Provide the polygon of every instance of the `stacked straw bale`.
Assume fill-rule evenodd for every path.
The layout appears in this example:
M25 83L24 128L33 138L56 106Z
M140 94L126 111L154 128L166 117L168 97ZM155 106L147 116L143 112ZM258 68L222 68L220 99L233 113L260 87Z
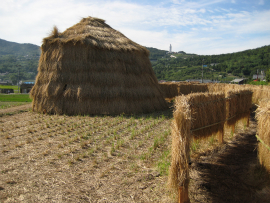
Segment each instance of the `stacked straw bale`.
M260 163L266 168L269 173L270 173L270 101L268 98L268 101L266 100L260 102L259 107L256 111L256 117L258 121L257 132L258 132L259 142L260 140L258 147L258 155Z
M249 118L250 114L250 110L252 106L252 91L248 90L234 90L230 91L230 90L226 92L226 115L227 125L230 126L234 126L237 121L242 119L245 118Z
M163 94L165 98L169 98L171 99L177 96L191 94L189 93L207 92L208 92L208 85L206 84L195 83L187 82L167 82L159 84L159 85L163 92Z
M107 25L104 20L91 17L84 18L77 24L69 28L61 34L55 27L51 35L43 40L42 49L35 86L32 88L31 95L33 99L33 110L39 112L44 112L55 114L66 114L70 115L83 114L117 114L124 113L128 114L137 113L144 113L166 109L167 105L160 89L149 59L149 50L132 41L119 32Z
M173 98L177 96L178 96L178 85L176 83L168 82L163 82L165 83L160 83L159 86L163 93L164 98L172 99Z
M169 178L168 183L170 187L176 191L179 186L188 188L189 178L189 173L188 168L190 148L190 142L193 136L196 139L207 136L211 135L218 132L223 131L226 115L226 110L225 93L211 93L213 94L205 93L194 93L186 96L180 96L176 97L175 102L174 119L171 126L172 132L172 158L171 165L169 173Z
M178 96L180 97L176 97L175 103L174 118L171 125L172 139L172 149L171 153L172 153L171 167L170 167L168 183L169 187L177 194L179 186L186 188L188 188L189 180L189 157L190 147L191 133L190 131L191 127L191 123L192 117L191 110L188 98L183 96Z
M212 134L223 131L223 129L226 118L226 102L224 93L193 93L195 94L186 95L190 105L192 117L192 122L191 129L192 133L195 138L199 138L212 135Z
M179 89L179 91L178 95L184 94L185 95L192 93L204 92L208 92L208 85L204 84L192 83L178 83Z
M224 83L207 83L208 87L208 91L212 93L215 92L225 92L226 84Z
M253 99L252 99L254 104L259 104L261 99L268 98L270 99L270 86L262 85L258 86L254 85L248 85L247 87L251 90L253 91Z
M259 104L260 100L264 99L265 98L270 98L270 86L264 85L256 86L258 85L245 85L229 84L219 83L213 84L209 83L208 86L209 93L210 92L226 92L234 90L249 90L253 92L252 102L255 104Z

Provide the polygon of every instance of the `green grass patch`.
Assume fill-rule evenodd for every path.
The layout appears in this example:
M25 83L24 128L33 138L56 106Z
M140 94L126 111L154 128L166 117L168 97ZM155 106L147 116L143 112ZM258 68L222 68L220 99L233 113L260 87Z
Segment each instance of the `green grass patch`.
M18 90L18 86L10 85L0 85L0 89L11 89Z
M14 91L14 93L18 93L18 86L12 85L0 85L0 89L13 89Z
M262 81L252 81L250 82L249 83L249 84L254 85L268 85L268 82Z
M29 94L0 94L0 102L31 102L33 101L29 98Z
M167 150L163 151L163 153L157 164L158 169L161 175L168 175L169 168L171 163L170 150Z

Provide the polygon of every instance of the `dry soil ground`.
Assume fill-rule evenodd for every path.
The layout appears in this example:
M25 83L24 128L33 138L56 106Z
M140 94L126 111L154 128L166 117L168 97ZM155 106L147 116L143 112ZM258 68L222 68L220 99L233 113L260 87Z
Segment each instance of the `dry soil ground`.
M166 187L168 166L170 162L170 123L173 115L170 110L147 115L133 116L64 116L37 114L27 110L29 106L0 111L0 202L151 202L175 202L174 198L168 191ZM191 202L270 202L269 185L269 180L266 174L257 164L257 153L256 149L257 143L255 136L256 130L256 122L252 121L250 127L246 129L237 129L238 133L232 137L228 132L223 145L217 143L216 138L212 138L203 144L197 143L193 144L193 149L191 169L190 196Z

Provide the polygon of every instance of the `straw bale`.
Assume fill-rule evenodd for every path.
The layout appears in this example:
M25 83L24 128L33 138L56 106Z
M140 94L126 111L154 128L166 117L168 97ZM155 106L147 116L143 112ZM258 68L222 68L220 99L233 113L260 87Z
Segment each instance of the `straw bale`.
M194 93L187 95L188 102L190 105L192 117L192 123L191 128L192 134L196 139L211 135L218 132L222 131L223 129L226 117L226 110L225 93Z
M178 94L179 90L178 92L178 85L175 83L167 82L163 82L165 83L159 83L159 86L163 93L165 99L166 98L171 99L177 96L178 96L179 92Z
M262 103L261 101L259 108L256 111L256 117L258 121L257 130L258 135L262 142L259 142L258 147L258 155L260 163L267 169L270 174L270 151L268 148L270 148L270 100L266 101L265 99Z
M196 83L183 83L181 84L180 82L179 87L179 95L183 94L186 95L191 93L202 92L208 92L208 85L204 84Z
M226 92L226 113L227 125L229 126L233 126L239 120L249 117L252 104L252 91L248 90L236 90L230 91L230 90Z
M177 195L177 190L179 186L187 187L189 183L189 162L190 142L191 116L192 116L189 103L187 98L183 96L178 96L180 97L176 97L174 114L174 119L171 124L172 140L172 152L171 150L172 156L171 165L169 171L168 184L170 188L174 190Z
M61 33L55 27L50 37L43 39L42 52L39 62L38 73L35 84L31 91L32 102L34 111L43 112L45 109L47 113L72 115L77 114L98 114L145 113L168 108L151 65L148 50L125 37L124 35L108 26L104 20L89 17L81 20L81 22Z
M211 94L207 93L194 93L186 96L179 96L175 98L175 102L174 119L171 126L172 136L172 155L171 166L169 172L169 176L168 183L171 188L176 192L179 186L187 187L189 183L189 166L190 142L192 138L192 135L198 138L209 135L211 135L222 130L224 125L226 113L225 108L225 95L221 93L215 93ZM203 127L207 127L200 130L196 130Z
M171 99L177 96L190 94L191 93L204 92L208 92L208 85L204 84L197 83L193 82L167 82L159 84L160 86L160 87L164 93L164 97L166 98L170 98Z
M261 102L259 101L265 98L270 98L270 87L265 85L262 85L258 86L252 85L251 90L252 88L253 94L253 103L258 104Z
M225 90L226 84L222 83L207 83L208 87L208 91L212 93L215 92L225 92Z
M266 85L238 85L243 88L241 89L249 90L253 92L252 101L255 104L259 104L262 99L266 98L270 98L270 86Z

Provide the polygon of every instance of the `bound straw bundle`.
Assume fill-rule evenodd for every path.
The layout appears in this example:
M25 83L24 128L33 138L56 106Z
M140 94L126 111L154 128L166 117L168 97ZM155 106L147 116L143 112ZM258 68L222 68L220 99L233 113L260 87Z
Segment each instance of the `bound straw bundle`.
M163 93L164 98L172 99L173 98L177 96L178 96L178 85L176 83L166 82L164 83L159 83L159 86Z
M204 92L208 92L208 86L206 84L190 83L178 83L179 88L179 92L178 95L184 94L185 95L192 93Z
M225 94L223 93L196 93L188 95L187 96L188 102L190 105L192 117L192 124L191 129L192 133L195 138L199 138L212 135L214 133L215 133L219 132L223 130L224 123L226 119L226 109Z
M180 97L176 97L174 115L174 119L171 125L172 137L172 155L171 166L169 171L169 175L168 184L170 188L174 190L177 195L178 186L188 187L189 181L189 157L191 133L190 131L191 127L191 121L192 117L190 105L187 98L183 96L178 96Z
M229 126L233 126L239 120L249 117L252 104L252 91L248 90L236 90L232 91L227 91L226 94L226 115L227 125Z
M259 107L256 111L256 117L258 121L257 131L258 135L257 135L260 142L259 141L258 150L258 155L260 163L267 169L270 174L270 100L266 101L265 99L264 101L260 102Z

